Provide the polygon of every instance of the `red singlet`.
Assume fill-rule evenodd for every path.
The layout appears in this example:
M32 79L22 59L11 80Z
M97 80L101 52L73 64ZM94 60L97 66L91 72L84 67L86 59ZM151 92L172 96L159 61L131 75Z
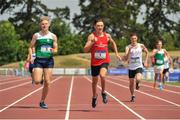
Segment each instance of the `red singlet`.
M94 44L91 49L91 65L94 66L98 66L102 64L103 63L109 63L110 61L110 57L108 51L108 44L107 37L105 32L104 31L103 36L99 37L101 36L97 36L95 32L93 33L95 37L96 39L97 37L97 40Z

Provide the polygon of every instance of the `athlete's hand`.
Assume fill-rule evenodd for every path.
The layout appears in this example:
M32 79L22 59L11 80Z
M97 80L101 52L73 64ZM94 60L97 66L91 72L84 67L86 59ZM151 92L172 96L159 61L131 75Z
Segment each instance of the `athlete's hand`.
M122 57L121 59L120 55L117 54L116 56L120 62L121 60L122 62Z
M148 62L146 60L144 63L144 67L147 69L149 66Z
M27 69L29 68L29 61L26 61L24 65L24 68Z
M31 57L30 59L30 63L33 64L34 63L34 59ZM31 56L32 56L32 55L31 54Z

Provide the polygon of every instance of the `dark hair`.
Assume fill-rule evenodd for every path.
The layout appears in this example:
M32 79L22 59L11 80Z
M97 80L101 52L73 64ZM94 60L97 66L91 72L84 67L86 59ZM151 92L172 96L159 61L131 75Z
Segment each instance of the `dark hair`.
M96 20L95 18L93 25L96 25L97 22L104 22L102 18L97 18Z
M158 40L160 39L156 40L156 46L160 41L162 44L162 40Z
M130 37L134 36L138 36L137 35L136 33L132 33L131 32Z
M162 43L163 42L163 38L160 38L156 40L156 44L158 44L160 41Z

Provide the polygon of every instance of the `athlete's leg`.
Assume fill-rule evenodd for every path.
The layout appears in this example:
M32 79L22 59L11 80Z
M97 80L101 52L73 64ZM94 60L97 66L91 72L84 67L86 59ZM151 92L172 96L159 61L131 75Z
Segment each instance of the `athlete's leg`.
M166 81L169 82L169 71L167 71L165 75Z
M154 82L153 87L156 88L156 84L158 77L158 73L155 73L154 80Z
M49 89L52 75L52 68L44 68L44 85L42 93L41 101L44 101L47 96ZM42 79L41 78L41 80L42 80Z
M159 76L160 81L158 82L160 82L159 85L160 89L162 89L163 85L162 87L163 79L163 70L161 70Z
M33 73L34 80L35 84L39 84L42 79L43 69L41 68L34 68Z
M136 77L136 88L138 91L139 87L139 84L142 78L142 73L137 73L135 79Z
M134 97L134 78L129 78L129 89L132 97L133 95Z
M98 76L92 76L92 88L93 98L97 97L97 91L96 91L98 80Z
M106 92L105 91L105 78L107 74L107 69L103 67L103 68L100 69L100 75L101 81L102 93Z
M93 95L92 100L92 107L95 108L97 104L97 97L98 97L96 89L97 87L98 80L98 76L92 76L92 91Z
M101 86L102 88L101 96L102 94L103 103L106 104L108 100L107 99L107 94L105 92L105 79L107 72L107 68L106 67L102 67L100 70Z

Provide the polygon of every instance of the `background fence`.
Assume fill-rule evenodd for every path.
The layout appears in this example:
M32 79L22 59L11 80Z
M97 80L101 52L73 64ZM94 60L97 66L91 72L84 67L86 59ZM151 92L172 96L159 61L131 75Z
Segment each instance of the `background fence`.
M91 71L89 67L89 69L83 68L54 68L53 71L53 75L91 75ZM8 75L25 76L29 76L30 74L27 70L23 69L6 68L0 68L0 75ZM108 74L111 75L128 75L128 69L124 68L111 68L108 70ZM144 69L143 74L143 79L149 80L153 80L154 78L154 71L151 67L150 69ZM171 73L170 74L170 81L179 81L180 83L180 69L176 69Z

